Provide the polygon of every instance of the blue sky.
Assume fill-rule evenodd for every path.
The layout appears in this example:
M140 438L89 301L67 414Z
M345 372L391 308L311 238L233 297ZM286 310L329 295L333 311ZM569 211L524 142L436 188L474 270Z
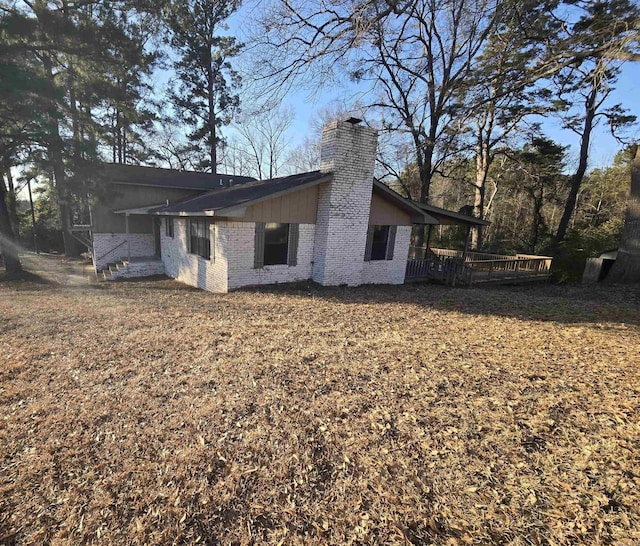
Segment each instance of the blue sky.
M308 134L311 123L319 110L335 101L339 101L354 92L347 86L343 88L324 89L322 93L316 94L303 90L288 95L283 102L294 108L295 120L290 132L294 145ZM632 114L638 116L639 122L624 133L625 141L640 141L640 66L636 63L627 63L623 66L617 85L606 101L609 106L620 103ZM621 144L612 135L602 118L593 132L590 150L589 169L611 165L615 155L621 148ZM542 120L542 128L546 136L565 146L569 146L567 154L567 167L569 171L577 166L580 138L573 132L563 128L560 119L551 117Z
M348 101L355 92L355 87L344 81L340 87L325 88L318 94L304 89L288 94L282 103L293 108L295 119L289 132L291 147L299 144L309 132L312 121L323 107L340 100ZM640 68L637 63L626 63L623 67L616 87L608 99L609 106L619 103L640 118ZM621 144L611 136L610 132L602 120L594 131L590 151L589 168L601 167L611 164L615 155L621 149ZM565 146L570 146L567 155L567 168L570 172L576 166L578 159L579 137L571 131L563 129L560 120L549 118L542 122L543 131L548 137ZM229 21L229 34L236 34L240 40L247 40L250 32L252 23L259 15L264 5L262 0L248 0ZM640 140L640 123L630 130L626 131L624 135L629 141Z
M363 90L362 85L359 90L355 85L347 81L341 81L340 85L326 86L320 90L298 89L289 93L285 96L282 104L291 108L294 115L293 123L288 132L288 142L291 149L302 143L310 133L312 124L322 109L335 103L352 104L356 93ZM623 64L618 81L607 102L608 107L620 102L631 113L640 117L640 63L629 63ZM603 119L593 131L590 149L588 170L599 167L605 167L613 162L614 156L623 147L611 134L605 123ZM577 167L579 148L579 137L570 130L563 129L560 120L551 117L542 120L538 119L533 121L542 121L542 129L545 135L563 146L568 146L566 158L566 169L569 173ZM252 27L261 11L263 0L248 0L228 21L228 30L220 34L234 35L242 42L248 42ZM640 121L623 134L627 142L640 141ZM157 89L164 89L170 76L169 72L161 71L155 75ZM224 127L223 134L227 137L239 137L231 127ZM245 111L251 108L246 98L241 106Z

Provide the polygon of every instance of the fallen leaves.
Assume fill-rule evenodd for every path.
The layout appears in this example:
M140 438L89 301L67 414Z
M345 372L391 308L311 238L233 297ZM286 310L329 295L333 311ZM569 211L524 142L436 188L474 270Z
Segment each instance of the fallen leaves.
M0 320L3 328L0 362L0 540L26 544L125 544L207 543L264 544L592 544L640 542L640 395L638 294L628 289L558 292L555 287L512 290L450 290L434 286L340 288L292 287L242 292L220 296L192 290L171 281L118 283L98 290L0 284Z

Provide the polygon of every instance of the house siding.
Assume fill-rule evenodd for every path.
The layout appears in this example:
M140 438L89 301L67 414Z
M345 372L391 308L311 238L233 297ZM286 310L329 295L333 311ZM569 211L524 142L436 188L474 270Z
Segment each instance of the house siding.
M313 187L295 191L286 195L258 203L247 208L246 212L242 218L242 222L271 222L305 224L314 224L316 220L318 197L318 187Z
M376 154L377 132L370 128L337 121L329 124L323 129L322 140L321 171L333 173L333 181L319 186L313 273L313 280L323 285L361 285L373 181L373 172Z
M386 200L382 197L374 193L372 196L369 220L369 225L386 225L411 226L412 224L410 215L401 209Z
M377 260L364 262L363 267L362 280L363 284L404 284L412 226L398 226L397 228L393 258L392 260Z
M218 221L212 224L214 230L210 233L211 241L211 260L207 260L187 252L188 219L174 219L174 238L165 236L164 227L161 231L162 257L167 275L189 285L214 292L225 292L245 286L294 282L311 278L315 229L313 224L301 224L299 228L297 266L279 265L266 266L259 269L254 269L255 222Z
M138 234L134 233L97 233L93 232L93 257L94 265L97 270L104 269L108 264L117 262L129 258L129 247L131 257L150 257L155 255L155 239L153 233Z

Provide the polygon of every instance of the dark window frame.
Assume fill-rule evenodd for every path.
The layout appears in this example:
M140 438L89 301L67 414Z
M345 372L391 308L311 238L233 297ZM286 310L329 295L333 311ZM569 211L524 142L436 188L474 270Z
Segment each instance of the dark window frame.
M166 216L165 219L165 236L169 238L174 238L174 232L175 234L174 225L174 218L171 216Z
M277 265L288 265L289 232L290 223L281 223L271 222L265 224L264 248L263 263L264 266Z
M286 265L290 267L297 266L297 257L299 241L299 224L289 223L269 222L271 223L256 222L255 229L254 268L260 269L266 266L273 266Z
M210 230L210 221L205 218L189 218L188 225L187 241L188 245L189 253L200 257L207 260L212 260Z
M386 261L393 260L397 230L397 226L393 225L371 225L368 226L364 260L367 261Z

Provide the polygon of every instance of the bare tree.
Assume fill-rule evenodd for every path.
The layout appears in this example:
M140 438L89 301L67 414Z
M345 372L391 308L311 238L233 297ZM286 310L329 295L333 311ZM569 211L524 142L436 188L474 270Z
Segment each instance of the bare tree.
M412 143L421 183L419 200L428 201L431 177L455 151L456 120L463 106L460 95L474 62L502 15L504 2L497 0L442 0L410 1L400 4L390 1L359 0L349 3L325 0L319 3L289 1L278 3L264 18L265 44L272 47L264 64L284 84L297 77L312 76L312 66L326 79L345 74L358 81L371 83L372 92L366 106L379 112L379 121L383 131L400 131Z
M288 131L293 121L294 116L292 110L287 108L281 108L275 111L255 111L246 113L240 121L234 126L241 136L241 140L245 153L251 160L253 173L260 179L271 179L278 176L285 160L288 143Z
M571 187L551 250L557 250L564 239L576 206L576 200L587 169L592 132L600 118L605 118L613 132L635 120L635 116L629 116L619 104L606 109L606 101L616 81L622 61L620 53L636 53L640 45L638 38L638 22L640 18L640 8L627 0L607 0L594 3L577 3L580 10L575 21L565 20L562 26L563 35L550 51L560 67L553 77L559 88L559 97L567 104L568 113L564 118L565 127L575 132L580 138L579 162L571 180ZM564 66L563 59L569 48L573 51L574 63ZM569 109L575 104L580 105L582 112Z

